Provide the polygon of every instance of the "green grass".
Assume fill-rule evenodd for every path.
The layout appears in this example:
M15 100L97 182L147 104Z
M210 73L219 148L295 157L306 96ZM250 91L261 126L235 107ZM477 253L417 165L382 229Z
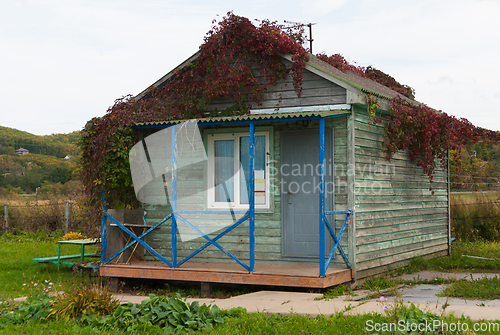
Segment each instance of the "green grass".
M398 280L393 278L377 277L371 277L373 278L368 278L363 284L361 288L367 290L373 291L377 291L386 289L398 286L400 284L402 284L402 282Z
M375 322L384 322L385 317L378 314L368 314L357 316L352 316L340 314L326 317L313 317L298 315L266 315L261 313L245 314L229 318L227 322L212 329L210 333L214 335L223 334L330 334L348 335L346 334L364 334L365 325L368 320L372 320ZM20 325L11 325L3 329L0 328L0 334L96 334L116 334L117 330L111 331L102 330L83 325L74 321L60 322L62 321L52 321L48 322L30 322ZM165 334L161 328L149 327L147 331L129 332L132 334L149 334L154 335ZM195 333L201 334L206 332L199 331Z
M394 275L398 275L417 272L423 270L443 271L452 272L500 272L500 242L478 241L456 241L452 243L451 251L451 255L443 257L436 257L429 259L425 259L421 257L417 257L412 260L409 265L392 271ZM499 258L494 261L485 260L481 260L465 257L461 255L466 255L490 258Z
M500 280L499 276L494 278L483 278L475 280L469 281L463 280L457 281L453 283L445 289L442 295L447 296L460 298L467 299L481 299L485 300L500 299Z
M49 322L30 322L20 325L10 325L4 329L0 328L0 334L26 334L35 335L58 334L87 335L88 334L116 335L117 334L116 330L109 331L96 329L71 321L70 322L64 321L53 321Z
M54 283L58 288L60 284L62 289L69 289L77 287L81 285L87 281L86 277L82 277L79 273L73 275L71 266L63 265L58 273L56 264L40 264L32 261L33 258L55 256L57 256L57 241L61 234L50 235L39 233L37 234L25 234L15 235L5 234L0 236L0 301L28 295L33 288L34 290L34 284L41 285L46 281ZM80 254L80 246L64 245L61 250L61 254ZM91 251L96 249L87 248L85 249Z
M276 334L280 335L297 334L320 334L343 335L376 334L366 330L367 321L371 320L372 324L377 323L391 322L386 315L378 314L369 314L352 316L341 313L330 316L313 317L298 315L267 315L259 313L241 314L231 318L225 323L213 329L209 334L213 335L252 334ZM48 322L30 322L20 325L11 325L0 330L0 334L30 334L34 335L57 334L73 334L78 335L95 334L104 335L117 334L117 330L103 330L83 325L74 321L52 321ZM130 332L126 334L139 334L156 335L165 334L162 329L149 327L147 331ZM472 330L472 321L451 316L446 318L446 322L451 323L467 323ZM475 334L490 334L486 332L478 332ZM199 331L194 334L207 334Z
M353 296L357 296L357 294L353 292L353 290L345 285L341 284L327 290L323 295L323 297L319 298L315 298L315 300L327 300L334 299L340 296L345 295Z
M0 272L0 297L4 299L26 295L36 282L39 287L48 285L45 280L60 284L67 291L79 286L88 284L86 277L82 277L78 274L73 275L70 267L64 266L59 273L54 264L47 265L35 263L30 260L35 257L54 256L57 252L57 241L60 236L51 236L40 234L25 234L17 236L7 235L0 235ZM375 322L388 322L388 316L383 314L370 314L350 316L339 313L330 316L312 317L293 314L289 315L266 315L262 313L248 314L240 309L236 312L225 312L229 318L225 323L213 329L210 334L366 334L365 327L368 320ZM453 257L437 258L427 261L416 259L408 268L417 269L427 268L432 269L441 268L460 269L465 264L479 269L484 261L467 259L461 259L458 263L454 256L463 253L491 257L498 254L499 243L475 242L459 242L454 245ZM72 320L66 321L53 320L32 322L0 328L0 334L115 334L117 330L102 330ZM460 295L461 290L478 298L483 298L480 291L488 288L487 293L492 298L496 288L500 287L500 282L478 280L470 284L479 285L480 289L467 287L468 283L452 286L453 290L449 295ZM383 289L397 284L394 280L385 278L373 278L364 285L369 289ZM344 286L327 291L327 295L354 294L349 288ZM150 327L144 334L163 334L163 330ZM175 287L166 286L162 289L169 294L176 292ZM79 253L78 245L74 249L68 248L66 253Z

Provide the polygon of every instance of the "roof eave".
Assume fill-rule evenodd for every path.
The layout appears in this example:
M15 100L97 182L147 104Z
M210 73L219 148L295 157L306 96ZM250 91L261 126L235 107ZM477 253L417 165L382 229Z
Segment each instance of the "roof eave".
M199 51L195 53L179 65L173 69L154 83L135 96L135 99L138 100L142 99L147 93L151 86L156 88L160 86L173 76L177 70L183 68L193 61L199 57Z

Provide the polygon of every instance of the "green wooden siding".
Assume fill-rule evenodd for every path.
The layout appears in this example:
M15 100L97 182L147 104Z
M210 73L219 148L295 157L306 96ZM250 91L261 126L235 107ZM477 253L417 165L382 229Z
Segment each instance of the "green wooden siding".
M302 92L301 98L298 98L293 85L293 80L290 74L279 80L273 88L264 94L264 98L260 105L250 101L246 101L245 103L252 105L252 109L268 109L303 106L314 106L334 104L342 104L346 103L346 90L343 88L325 79L318 76L307 70L305 70L303 75ZM234 105L234 101L229 98L222 98L214 101L209 108L211 110L224 110ZM261 73L262 68L253 67L253 71L256 79L259 80L263 78ZM287 67L292 67L289 61L283 60Z
M430 254L448 249L448 196L446 171L438 171L432 184L434 195L429 190L430 183L426 175L409 158L408 153L400 152L393 155L390 162L385 159L385 154L382 148L384 125L369 124L365 106L355 106L355 153L356 171L355 178L356 248L357 272L409 259L418 255Z
M369 124L365 105L353 105L355 115L331 118L326 121L326 127L334 129L334 154L335 210L355 209L355 218L341 240L341 245L354 263L355 271L366 274L371 269L385 266L417 256L439 252L448 249L448 213L449 197L446 171L438 171L433 182L434 196L429 190L430 183L427 178L404 151L393 155L391 161L387 161L382 148L384 125ZM255 242L255 257L257 261L282 261L282 228L287 223L282 222L280 177L281 155L280 143L282 132L293 130L318 129L319 122L286 121L282 122L259 123L256 131L263 129L270 131L270 160L278 172L271 181L271 209L256 209ZM262 105L254 108L275 108L279 102L279 107L289 107L346 103L346 90L307 71L304 76L303 99L296 98L290 76L278 82L273 91L266 94ZM225 249L244 261L249 259L248 222L245 222L218 241ZM180 197L203 190L207 182L207 165L190 170L186 170L178 175L180 182L178 193ZM167 258L171 258L171 220L147 236L147 243ZM178 261L206 243L203 238L193 235L194 239L187 241L178 241ZM171 213L170 205L146 205L148 225L154 223ZM194 258L204 261L233 261L215 247L210 246ZM225 132L248 132L248 125L208 126L199 125L205 134L210 131ZM201 228L221 220L219 215L186 216L187 220L196 222ZM184 203L184 209L201 210L206 209L207 199L201 194L190 203ZM223 110L233 104L222 99L211 104L211 109ZM158 191L151 190L146 199L154 201L164 199L165 195ZM328 218L338 231L344 219L343 215ZM354 194L349 192L350 182L354 183ZM344 263L337 255L333 262ZM145 137L152 131L142 131ZM215 237L219 232L213 232L209 237Z

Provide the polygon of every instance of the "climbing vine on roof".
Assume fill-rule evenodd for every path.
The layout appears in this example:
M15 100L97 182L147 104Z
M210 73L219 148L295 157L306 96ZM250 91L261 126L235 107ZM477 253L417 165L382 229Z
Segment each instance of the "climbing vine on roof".
M324 53L315 55L320 59L325 62L344 72L351 71L356 73L364 77L375 81L413 100L415 97L415 92L413 88L407 85L401 84L398 82L391 76L371 66L366 67L358 66L351 64L340 54L328 55Z
M302 92L303 73L309 57L308 50L303 47L304 37L302 27L287 27L268 20L254 22L230 12L219 22L214 22L211 30L207 33L196 57L184 67L179 68L163 83L157 87L151 87L140 100L128 95L115 101L103 117L90 120L85 127L79 144L82 151L82 177L89 203L96 220L100 217L101 191L105 186L109 208L134 207L138 205L133 189L128 162L128 151L138 141L131 126L137 123L206 117L206 111L211 102L219 98L227 98L234 102L233 107L223 111L212 111L214 115L231 115L249 113L250 103L259 104L263 101L264 94L286 75L291 75L295 92L299 98ZM410 154L431 178L435 167L435 158L445 159L444 153L450 147L461 146L470 141L475 141L479 136L492 138L497 135L472 126L469 122L437 113L424 106L397 99L392 102L392 113L387 119L385 148L389 158L395 151L408 149ZM360 67L349 64L340 54L330 56L320 53L319 58L343 71L352 71L382 84L413 100L415 91L409 86L400 84L390 76L372 67ZM379 105L376 96L368 94L371 116ZM289 69L278 56L285 54L292 54L292 65Z
M432 183L434 172L439 162L443 168L447 165L448 151L452 151L459 171L461 162L460 158L461 150L464 146L482 141L492 143L500 143L500 132L489 130L475 126L466 119L451 116L442 111L436 111L422 104L411 104L401 99L392 99L391 104L391 113L386 119L384 147L387 159L390 160L393 154L401 150L407 150L411 160L415 161L417 166L421 167ZM432 191L432 186L428 189Z
M206 107L215 99L224 97L234 100L234 107L225 111L215 111L219 114L230 115L247 113L250 107L247 102L261 103L265 92L287 74L291 74L296 95L301 97L303 72L308 58L308 51L302 47L303 37L303 28L288 28L268 20L252 22L246 18L229 13L219 22L214 22L212 29L206 35L197 57L185 67L177 69L165 83L156 88L151 87L142 99L126 96L117 100L102 118L95 118L89 121L82 133L80 144L82 151L83 183L96 219L98 218L101 198L101 190L105 185L109 207L135 207L136 205L128 163L128 151L137 141L131 127L134 123L196 118L205 116ZM284 54L292 54L292 67L288 69L278 56Z

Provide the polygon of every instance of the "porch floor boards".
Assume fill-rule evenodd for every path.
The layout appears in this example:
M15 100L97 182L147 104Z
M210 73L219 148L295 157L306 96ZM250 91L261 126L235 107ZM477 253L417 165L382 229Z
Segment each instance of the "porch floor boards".
M351 270L349 269L330 266L324 278L319 278L319 267L317 263L298 262L262 263L256 261L254 273L250 273L237 263L221 262L201 262L189 261L178 268L172 269L162 262L158 261L132 261L128 263L109 263L100 266L100 275L107 277L141 278L200 282L279 286L292 287L325 288L351 281Z

